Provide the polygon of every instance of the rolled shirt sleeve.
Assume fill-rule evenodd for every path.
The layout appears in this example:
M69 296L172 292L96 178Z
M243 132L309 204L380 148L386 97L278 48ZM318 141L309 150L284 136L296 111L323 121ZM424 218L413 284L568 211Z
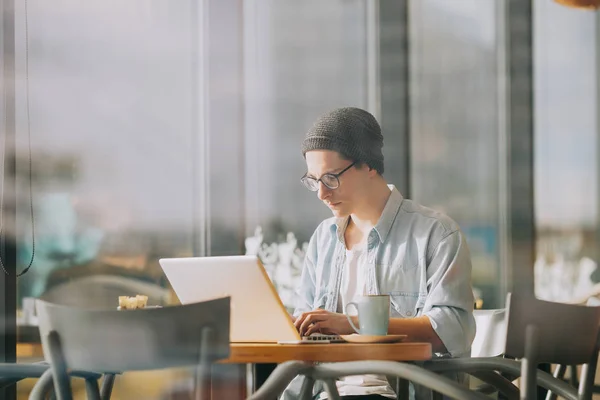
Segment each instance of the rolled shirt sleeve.
M442 238L433 249L427 268L427 286L429 290L423 309L423 315L429 317L432 326L450 354L455 357L464 356L469 356L471 344L475 335L475 322L473 316L474 299L471 280L471 263L470 254L463 234L457 230Z

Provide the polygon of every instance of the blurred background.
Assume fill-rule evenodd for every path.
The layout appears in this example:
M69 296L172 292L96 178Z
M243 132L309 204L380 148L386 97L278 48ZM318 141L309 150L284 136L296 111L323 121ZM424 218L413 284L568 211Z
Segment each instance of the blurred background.
M385 178L407 197L451 215L465 231L472 254L474 290L481 308L502 308L507 291L532 291L540 298L569 302L588 302L597 295L599 248L599 59L600 20L597 11L567 7L552 0L200 0L168 2L153 0L23 1L3 0L3 74L2 121L2 243L15 246L17 272L29 266L35 249L32 268L15 282L19 323L28 324L27 298L36 297L85 306L116 306L117 295L148 294L150 304L168 304L175 301L158 265L158 258L259 253L275 281L279 270L282 292L291 287L301 265L304 244L329 211L298 182L306 168L299 148L305 132L319 115L338 106L357 106L371 111L381 123L385 141ZM127 398L158 398L174 381L167 376L153 392Z

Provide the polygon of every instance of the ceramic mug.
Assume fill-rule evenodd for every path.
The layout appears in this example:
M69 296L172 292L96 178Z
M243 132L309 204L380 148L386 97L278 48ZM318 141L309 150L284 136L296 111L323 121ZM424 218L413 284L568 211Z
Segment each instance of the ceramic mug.
M358 312L358 323L359 327L356 327L351 318L347 313L346 315L353 329L358 333L362 335L376 335L380 336L387 335L390 316L390 299L389 295L367 295L359 297L356 301L346 304L346 314L350 305L356 308Z

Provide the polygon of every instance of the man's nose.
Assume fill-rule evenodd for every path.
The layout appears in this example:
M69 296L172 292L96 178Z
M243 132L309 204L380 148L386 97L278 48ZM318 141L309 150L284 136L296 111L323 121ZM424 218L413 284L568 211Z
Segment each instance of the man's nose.
M332 190L323 184L323 182L319 182L318 197L322 201L327 198L331 195Z

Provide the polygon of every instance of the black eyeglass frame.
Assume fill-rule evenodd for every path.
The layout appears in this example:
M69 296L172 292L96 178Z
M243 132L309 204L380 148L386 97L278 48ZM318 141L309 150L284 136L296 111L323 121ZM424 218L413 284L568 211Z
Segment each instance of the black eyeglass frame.
M339 177L345 172L358 163L355 161L338 173L326 173L322 175L318 180L312 177L307 176L305 173L300 180L305 187L309 190L314 192L318 191L319 186L319 182L322 182L325 186L331 190L335 190L335 189L339 188L340 184ZM325 177L330 177L334 179L337 184L335 187L329 185L322 179ZM315 182L314 186L307 182L310 181Z

